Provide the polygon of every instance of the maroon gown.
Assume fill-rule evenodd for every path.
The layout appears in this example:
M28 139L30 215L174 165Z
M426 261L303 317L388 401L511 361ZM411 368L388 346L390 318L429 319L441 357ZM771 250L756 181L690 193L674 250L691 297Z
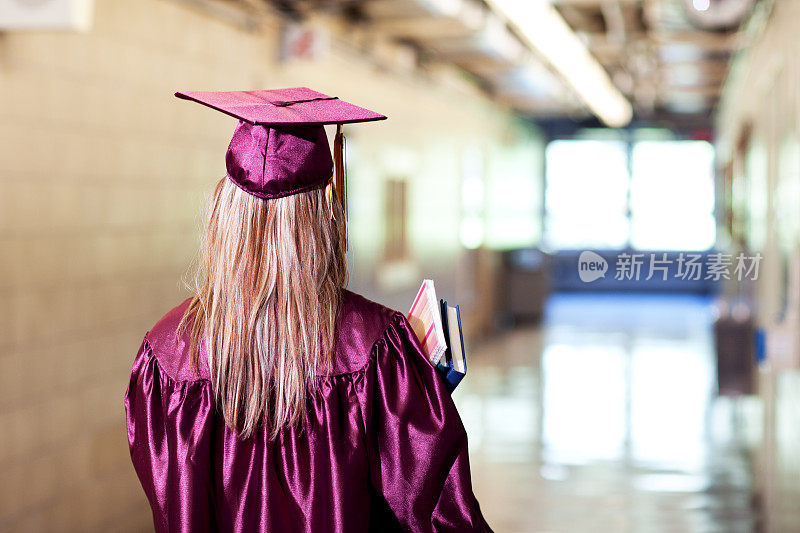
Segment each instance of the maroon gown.
M421 352L419 344L405 316L345 290L337 324L337 337L332 370L319 378L319 388L308 408L306 432L287 428L271 443L262 429L245 441L228 428L216 408L207 368L205 350L201 350L200 375L190 370L187 336L175 342L175 330L189 300L169 312L146 336L134 362L125 401L131 458L151 506L156 531L210 531L335 532L394 531L490 531L472 491L466 434L455 406L442 381Z

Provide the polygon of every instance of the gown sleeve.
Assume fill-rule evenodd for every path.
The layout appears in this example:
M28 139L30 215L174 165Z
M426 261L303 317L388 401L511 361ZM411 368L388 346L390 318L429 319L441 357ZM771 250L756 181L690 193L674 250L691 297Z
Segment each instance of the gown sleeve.
M156 532L201 532L215 530L213 522L211 454L213 407L210 387L208 381L175 381L161 369L146 337L134 362L125 400L128 438L132 462L151 506Z
M452 399L443 382L421 351L416 336L404 316L398 315L375 346L376 353L370 383L371 393L363 409L370 457L370 477L375 490L380 493L403 528L415 532L442 532L491 531L483 517L472 489L466 432Z

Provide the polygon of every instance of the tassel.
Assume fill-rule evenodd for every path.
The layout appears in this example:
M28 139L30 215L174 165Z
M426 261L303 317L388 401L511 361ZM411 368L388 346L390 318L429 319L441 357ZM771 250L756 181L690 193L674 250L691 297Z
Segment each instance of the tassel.
M331 220L336 220L334 212L334 208L333 203L334 202L333 191L334 186L333 181L333 175L328 182L326 189L326 195L328 203L329 203L330 215Z
M334 140L334 156L335 178L335 186L343 212L346 208L345 203L345 181L344 158L344 143L343 128L342 124L337 124L336 134Z
M346 184L345 159L345 138L343 134L343 124L337 124L336 134L334 140L334 175L335 177L334 184L345 220L345 233L344 237L345 243L345 249L347 249L347 237L346 220L347 222L345 195Z

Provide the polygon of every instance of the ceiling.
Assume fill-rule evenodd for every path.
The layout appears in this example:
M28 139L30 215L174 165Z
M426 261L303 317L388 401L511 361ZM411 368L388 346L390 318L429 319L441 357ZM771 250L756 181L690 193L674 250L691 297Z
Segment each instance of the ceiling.
M727 73L729 61L739 42L737 28L754 2L738 1L716 2L717 11L704 17L689 0L554 0L555 5L564 19L585 41L590 52L601 63L616 85L633 105L637 116L645 118L660 115L707 115L716 105Z
M607 75L610 83L631 105L634 119L708 125L727 74L729 61L740 42L738 29L758 0L521 0L528 2L549 2ZM497 9L495 0L237 0L249 4L266 2L287 16L302 19L322 14L335 18L343 24L373 37L406 48L413 53L416 67L423 70L435 64L450 64L459 68L490 97L513 108L520 114L538 119L565 117L577 120L591 119L594 109L555 64L560 59L547 58L526 39L524 23L507 19L507 14Z

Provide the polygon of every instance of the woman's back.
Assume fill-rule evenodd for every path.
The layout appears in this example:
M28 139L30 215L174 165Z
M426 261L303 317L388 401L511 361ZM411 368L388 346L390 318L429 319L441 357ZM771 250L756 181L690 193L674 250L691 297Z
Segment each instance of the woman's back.
M126 398L129 440L133 462L153 509L157 531L390 531L397 528L415 531L488 531L472 491L465 431L447 390L423 355L405 316L344 290L336 324L336 339L330 368L319 374L317 392L309 398L305 426L284 428L273 441L263 427L245 441L226 425L216 406L202 346L198 372L192 369L188 333L176 342L176 330L190 300L170 311L147 335L135 361Z
M377 120L383 116L306 88L284 90L178 94L240 118L226 155L227 176L219 182L211 198L207 225L195 271L193 297L171 311L149 331L135 359L125 400L131 457L151 506L157 531L385 531L398 528L415 531L454 531L487 530L471 488L465 432L449 394L425 356L404 316L344 290L347 284L346 238L341 134L334 142L339 163L335 168L323 124Z

